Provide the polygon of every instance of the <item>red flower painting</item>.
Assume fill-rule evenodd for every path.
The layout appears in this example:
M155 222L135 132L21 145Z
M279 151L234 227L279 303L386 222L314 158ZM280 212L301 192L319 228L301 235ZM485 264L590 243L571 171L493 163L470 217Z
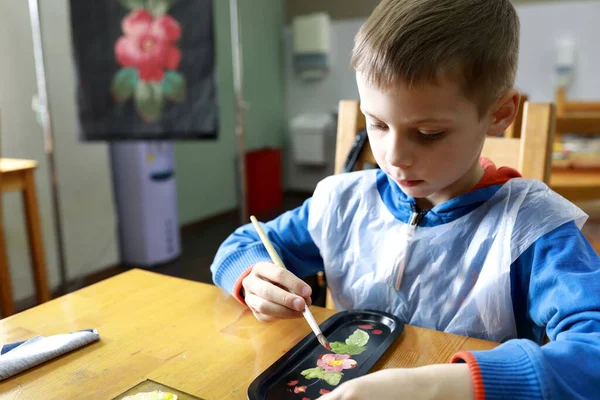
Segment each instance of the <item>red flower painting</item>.
M171 0L157 0L153 2L155 9L147 9L139 6L136 0L120 0L123 5L131 9L130 13L124 18L121 25L123 34L116 42L114 47L115 58L121 69L117 71L113 80L111 90L115 101L122 102L126 101L133 96L137 112L146 122L152 122L160 116L166 99L178 102L184 101L186 85L185 78L177 70L180 65L182 54L177 44L182 34L181 26L174 18L166 13Z
M141 81L158 82L163 79L165 70L176 70L180 64L181 52L175 45L181 35L181 29L178 23L168 14L155 19L150 12L145 9L139 9L131 12L122 22L122 28L124 35L119 38L115 45L115 52L116 58L120 65L125 68L132 67L137 69Z

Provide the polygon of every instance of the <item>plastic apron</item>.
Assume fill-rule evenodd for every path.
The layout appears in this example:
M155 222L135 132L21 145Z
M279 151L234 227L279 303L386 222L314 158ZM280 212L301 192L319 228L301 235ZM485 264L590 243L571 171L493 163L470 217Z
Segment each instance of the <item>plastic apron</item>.
M511 295L510 266L526 249L542 236L568 222L575 221L580 229L587 217L580 209L537 180L513 179L506 183L485 203L469 213L451 222L433 227L418 227L418 214L413 214L410 221L399 221L389 211L381 199L376 185L376 171L369 170L327 178L318 185L311 202L308 229L323 258L328 285L337 309L370 309L386 311L395 315L406 323L441 331L500 342L517 337Z

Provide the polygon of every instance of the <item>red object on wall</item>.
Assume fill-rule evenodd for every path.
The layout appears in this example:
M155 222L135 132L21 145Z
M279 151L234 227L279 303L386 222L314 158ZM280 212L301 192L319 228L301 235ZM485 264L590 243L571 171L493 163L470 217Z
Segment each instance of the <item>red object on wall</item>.
M248 211L250 215L254 214L258 215L276 210L282 207L283 203L281 149L260 149L246 152L247 199L248 203Z

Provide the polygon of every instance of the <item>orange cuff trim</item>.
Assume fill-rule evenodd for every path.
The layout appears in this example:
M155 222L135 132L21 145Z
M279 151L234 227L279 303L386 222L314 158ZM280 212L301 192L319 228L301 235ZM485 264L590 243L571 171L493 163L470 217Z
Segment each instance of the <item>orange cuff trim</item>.
M485 400L485 391L483 379L477 360L473 354L467 351L462 351L455 354L450 361L451 363L466 362L469 367L473 382L475 396L475 400Z
M246 277L251 273L253 266L244 271L241 275L236 282L233 287L232 292L233 297L241 303L242 305L247 306L247 305L243 296L242 295L242 283L245 277Z

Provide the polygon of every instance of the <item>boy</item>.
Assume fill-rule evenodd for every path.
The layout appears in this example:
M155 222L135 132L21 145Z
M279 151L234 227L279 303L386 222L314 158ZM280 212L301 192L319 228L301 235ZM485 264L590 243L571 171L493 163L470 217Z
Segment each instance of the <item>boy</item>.
M411 399L600 398L600 259L579 231L587 217L579 209L540 182L523 179L511 168L498 168L480 156L486 135L500 135L514 120L520 96L513 88L518 58L519 20L509 0L383 0L356 36L352 57L363 111L367 119L370 144L380 169L334 176L323 180L304 205L266 224L265 229L290 272L274 266L251 224L241 227L222 244L211 267L215 283L249 306L260 321L297 317L310 297L310 287L299 279L324 270L337 310L369 308L391 312L409 324L504 343L492 351L460 352L453 357L452 364L381 371L344 383L322 399ZM552 342L541 347L545 332Z

